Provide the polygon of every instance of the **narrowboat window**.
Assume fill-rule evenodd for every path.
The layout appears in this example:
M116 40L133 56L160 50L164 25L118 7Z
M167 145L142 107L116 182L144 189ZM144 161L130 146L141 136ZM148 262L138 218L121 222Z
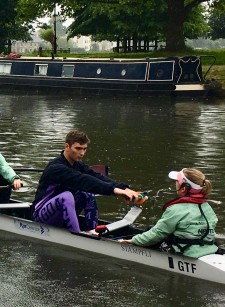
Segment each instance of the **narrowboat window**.
M10 74L11 73L11 69L12 63L0 63L0 73L3 74Z
M157 81L155 82L162 81L173 81L174 71L174 69L175 61L170 60L172 61L162 61L150 62L149 73L149 75L148 80L151 81Z
M74 73L74 65L63 65L62 72L62 77L73 77Z
M121 75L124 76L126 75L126 69L124 69L121 71Z
M98 75L101 74L101 68L99 68L98 67L97 72Z
M35 69L34 74L37 75L47 75L48 65L46 64L35 64Z

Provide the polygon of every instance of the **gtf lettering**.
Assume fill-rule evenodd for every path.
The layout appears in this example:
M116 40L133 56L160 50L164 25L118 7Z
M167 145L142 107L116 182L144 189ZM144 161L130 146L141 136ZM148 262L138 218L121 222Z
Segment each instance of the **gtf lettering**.
M188 272L188 273L190 272L194 274L194 273L196 269L196 264L186 262L180 261L178 261L178 267L180 271L184 272Z

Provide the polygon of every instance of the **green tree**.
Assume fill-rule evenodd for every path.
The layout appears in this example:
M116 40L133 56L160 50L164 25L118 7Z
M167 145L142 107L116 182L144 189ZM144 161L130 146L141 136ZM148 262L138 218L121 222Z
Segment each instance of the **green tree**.
M184 3L194 4L192 1L178 0L168 1L170 0L141 0L137 1L133 0L103 1L96 0L96 2L79 0L80 7L77 6L74 12L74 21L69 28L69 36L72 37L76 35L93 35L95 39L103 39L116 40L118 36L121 39L128 37L133 39L150 40L158 39L166 41L166 48L170 51L175 51L185 49L185 38L194 38L203 35L207 32L207 25L204 19L204 7L199 5L191 7Z
M105 40L105 39L113 41L120 39L132 38L133 40L144 39L152 40L156 37L163 36L163 10L159 17L159 15L154 8L150 3L142 0L138 0L140 1L130 8L130 3L125 3L122 5L115 3L95 3L91 2L85 5L82 5L74 11L74 16L73 14L74 21L68 29L69 37L73 37L79 35L92 35L94 40ZM161 5L159 9L163 9Z
M53 50L54 48L54 44L55 34L53 29L52 28L48 28L46 29L41 29L39 33L39 35L44 41L45 39L45 41L50 43L52 47Z
M39 32L39 36L45 41L50 43L55 54L57 51L57 47L58 43L57 42L59 38L66 35L66 32L67 28L63 26L62 21L60 17L56 15L51 17L48 23L46 23L39 25L41 29Z
M58 15L56 15L56 20L54 16L51 17L48 23L49 25L49 27L54 28L54 22L56 21L56 32L58 37L65 36L67 31L67 26L66 28L63 24L63 19Z
M16 0L1 0L0 3L0 53L3 52L10 52L11 40L29 40L30 36L28 32L29 28L24 26L20 22L17 18L17 7L18 1ZM8 51L7 48L6 43L9 47Z
M185 48L185 38L191 35L196 37L199 33L203 33L206 26L202 12L207 9L206 5L210 6L225 7L224 0L213 0L211 1L205 0L137 0L57 0L57 4L60 6L62 15L75 18L74 28L70 28L70 36L77 31L75 25L79 26L81 34L86 35L92 28L92 34L111 35L128 35L131 33L140 33L151 37L153 32L165 37L167 51L178 51ZM18 0L20 4L20 11L27 21L47 14L51 14L55 5L55 1L51 0ZM194 20L193 15L197 16L197 20Z
M214 11L210 16L209 19L209 25L211 29L209 33L210 39L211 37L214 41L216 39L225 38L225 12L220 14Z

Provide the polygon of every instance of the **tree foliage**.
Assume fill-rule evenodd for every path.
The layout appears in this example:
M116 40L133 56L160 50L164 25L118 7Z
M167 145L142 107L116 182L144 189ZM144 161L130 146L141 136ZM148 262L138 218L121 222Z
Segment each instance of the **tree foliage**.
M221 14L212 14L209 19L209 25L211 29L209 33L209 35L213 40L223 38L225 38L225 13Z
M177 51L185 48L185 38L193 38L204 34L208 29L205 21L203 12L207 9L206 5L216 7L222 9L224 6L224 0L214 0L210 1L206 0L57 0L57 5L60 7L62 16L73 18L74 22L69 29L69 36L82 35L92 35L96 38L103 39L114 39L118 37L122 38L126 36L133 36L152 38L157 36L165 39L166 43L166 48L171 51ZM52 14L56 2L52 0L19 0L19 11L25 22L31 21L38 17L43 17L43 15Z
M5 47L6 49L6 44L12 40L27 40L31 37L30 36L28 32L29 28L23 25L18 18L17 10L18 0L1 0L0 3L0 52L6 52Z
M48 28L46 29L41 29L39 33L39 35L44 41L45 39L45 41L50 43L52 47L53 50L54 46L54 42L55 34L53 29L52 28Z
M75 2L81 6L75 10L73 15L74 21L69 30L69 36L72 37L76 35L94 35L94 39L104 39L115 40L118 36L121 40L125 37L153 40L156 38L166 41L168 49L172 50L183 49L185 46L185 38L194 38L207 33L207 25L203 15L204 11L204 7L199 5L190 7L193 1L178 0L138 0L130 0L106 1L96 0L96 2L80 0Z
M53 51L55 47L56 48L58 47L54 44L58 45L57 41L60 36L65 36L66 34L66 27L62 25L61 18L58 16L52 16L49 21L48 23L45 23L40 26L39 35L42 39L51 44ZM56 38L55 35L55 33L56 34ZM56 29L56 33L55 32Z
M74 12L74 21L69 28L69 37L80 35L92 35L95 39L102 40L106 39L111 40L115 40L119 37L121 39L128 37L135 37L152 39L161 34L163 21L162 14L159 16L153 6L148 2L140 0L141 1L131 8L129 2L122 5L111 3L108 4L104 3L91 3L82 6Z

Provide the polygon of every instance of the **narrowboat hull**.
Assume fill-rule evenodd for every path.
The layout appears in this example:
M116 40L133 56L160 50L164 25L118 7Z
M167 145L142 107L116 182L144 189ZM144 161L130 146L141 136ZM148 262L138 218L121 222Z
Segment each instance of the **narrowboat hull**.
M69 93L75 91L88 91L98 93L127 94L135 94L139 96L146 95L158 95L162 96L167 95L180 96L206 95L209 91L203 78L202 73L202 67L200 58L195 56L187 57L175 57L154 59L136 60L90 60L70 59L22 58L16 59L0 58L0 88L23 89L28 90L61 91Z

